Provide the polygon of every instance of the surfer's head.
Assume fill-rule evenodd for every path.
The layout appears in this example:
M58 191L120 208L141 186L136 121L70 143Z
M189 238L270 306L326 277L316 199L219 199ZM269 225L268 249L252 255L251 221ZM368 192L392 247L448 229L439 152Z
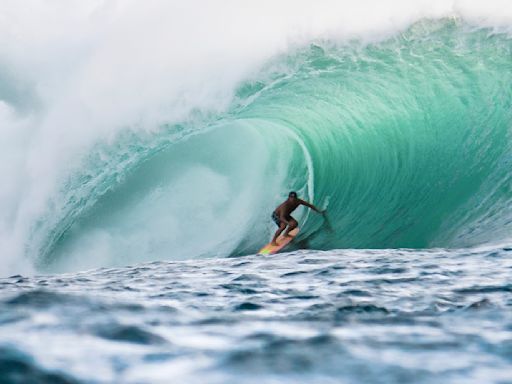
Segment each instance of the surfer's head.
M297 193L294 191L293 191L289 193L289 198L293 198L296 199L297 197Z

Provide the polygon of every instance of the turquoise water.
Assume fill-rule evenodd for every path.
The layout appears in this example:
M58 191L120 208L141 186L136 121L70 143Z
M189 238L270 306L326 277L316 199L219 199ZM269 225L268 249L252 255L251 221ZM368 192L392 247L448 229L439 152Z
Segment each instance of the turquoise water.
M116 264L164 258L187 258L254 253L273 231L268 215L290 189L298 190L304 198L327 210L331 232L320 215L298 212L303 228L300 243L315 249L352 248L396 248L465 247L508 240L512 214L508 208L511 197L509 164L511 155L512 99L512 43L508 36L485 29L475 29L458 20L420 21L402 33L380 43L367 44L318 41L271 59L261 70L240 84L229 112L220 114L199 113L181 124L164 125L157 133L140 135L124 132L114 144L97 146L86 158L85 166L64 184L57 206L34 233L31 252L38 255L41 265L53 265L55 260L69 259L63 269L75 268L76 260L70 256L92 246L99 259L85 266ZM198 244L195 233L198 228L205 228L202 241Z
M258 119L253 125L264 125L267 121L294 132L304 144L311 159L314 178L314 198L317 203L327 207L336 232L331 238L314 240L314 246L320 248L350 248L445 247L475 244L509 235L504 232L496 234L495 220L508 220L501 216L511 197L506 185L510 184L510 173L507 166L510 156L509 135L512 121L510 84L512 75L511 42L504 36L490 36L487 30L473 31L457 22L447 21L435 23L419 23L403 34L386 42L366 47L335 47L316 45L288 59L294 62L294 73L270 87L238 116ZM467 233L476 227L480 235L478 239ZM291 163L304 163L304 159L292 158ZM493 219L486 217L491 211L495 211ZM480 223L483 218L492 223Z

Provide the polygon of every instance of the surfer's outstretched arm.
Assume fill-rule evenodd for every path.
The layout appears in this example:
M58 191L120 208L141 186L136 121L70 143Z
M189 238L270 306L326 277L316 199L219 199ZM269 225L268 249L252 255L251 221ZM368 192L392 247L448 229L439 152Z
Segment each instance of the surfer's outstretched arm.
M313 205L306 201L302 200L299 199L301 205L307 206L308 207L319 213L323 213L323 211L322 211Z

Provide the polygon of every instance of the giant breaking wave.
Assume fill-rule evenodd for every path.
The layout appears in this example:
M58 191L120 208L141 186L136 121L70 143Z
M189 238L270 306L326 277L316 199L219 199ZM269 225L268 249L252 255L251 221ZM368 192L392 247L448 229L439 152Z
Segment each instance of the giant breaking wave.
M2 62L1 118L9 124L1 131L6 139L5 152L15 164L2 170L5 180L16 180L2 193L2 241L9 272L20 268L20 258L43 270L67 270L132 263L150 260L233 256L254 253L273 231L269 213L291 188L327 211L331 226L313 213L297 212L304 229L298 245L318 249L349 248L397 248L464 247L509 241L512 224L511 196L512 43L506 29L480 27L458 16L418 20L406 28L370 40L354 35L321 34L297 40L260 58L248 69L223 68L210 74L216 86L208 89L199 84L200 75L185 83L178 76L161 79L168 82L159 92L173 92L173 99L163 98L143 81L129 82L125 74L103 73L104 83L91 90L87 82L95 71L122 67L123 63L97 61L80 76L60 85L73 97L53 100L52 108L46 108L46 100L29 79L20 79L13 64ZM175 70L197 72L222 52L216 45L191 68L170 65ZM127 68L145 70L144 60L131 56L137 65ZM61 65L80 66L83 52L75 55L76 62ZM151 105L144 109L136 103L139 96ZM149 85L160 79L147 73ZM122 93L138 91L140 95L124 97ZM120 82L126 79L133 89Z

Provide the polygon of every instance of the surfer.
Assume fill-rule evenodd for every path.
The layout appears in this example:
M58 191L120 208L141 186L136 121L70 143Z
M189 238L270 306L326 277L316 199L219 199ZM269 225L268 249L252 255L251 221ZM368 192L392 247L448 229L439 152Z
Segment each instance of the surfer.
M272 245L277 245L276 241L280 234L286 229L284 236L288 236L289 232L298 226L298 222L290 215L299 205L303 205L314 210L319 213L323 214L325 212L320 210L313 205L305 201L298 198L295 191L290 192L287 200L286 200L276 208L272 214L272 219L276 224L279 227L274 236L271 242Z

